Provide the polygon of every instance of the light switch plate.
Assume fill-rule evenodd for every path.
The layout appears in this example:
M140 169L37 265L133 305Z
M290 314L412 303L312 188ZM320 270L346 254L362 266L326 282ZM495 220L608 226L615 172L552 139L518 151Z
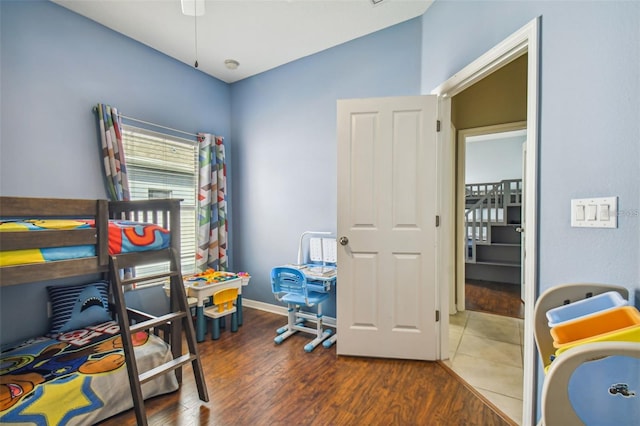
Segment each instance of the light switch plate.
M604 228L617 228L617 197L571 199L571 227L577 227Z

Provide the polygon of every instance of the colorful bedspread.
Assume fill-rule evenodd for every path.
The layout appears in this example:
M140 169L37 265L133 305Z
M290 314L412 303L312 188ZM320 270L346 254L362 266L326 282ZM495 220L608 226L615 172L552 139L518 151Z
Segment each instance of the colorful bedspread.
M157 250L169 247L170 243L170 236L169 231L157 225L121 220L111 220L109 224L109 254L116 254L134 252ZM14 265L46 262L60 260L95 256L95 245L90 245L79 246L44 248L8 251L0 251L0 267ZM66 230L89 228L94 227L94 221L84 220L33 220L11 221L0 221L0 232L17 231Z
M92 424L132 407L133 405L119 330L116 322L111 321L62 334L55 339L42 337L33 339L6 349L0 355L0 424L33 424L42 425L75 424ZM134 348L139 372L143 372L172 359L170 349L162 339L144 332L134 334ZM147 398L176 390L178 385L174 374L169 373L154 379L142 385L143 396Z

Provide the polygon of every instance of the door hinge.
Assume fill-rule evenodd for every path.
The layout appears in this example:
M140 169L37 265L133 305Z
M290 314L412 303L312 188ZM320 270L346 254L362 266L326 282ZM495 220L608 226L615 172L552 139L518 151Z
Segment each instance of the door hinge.
M439 215L436 215L435 220L436 227L439 227L440 225L440 219Z
M436 322L439 322L440 320L440 314L439 310L437 310L435 311L436 315L435 316Z
M439 132L441 131L441 122L442 121L438 120L436 122L436 131Z

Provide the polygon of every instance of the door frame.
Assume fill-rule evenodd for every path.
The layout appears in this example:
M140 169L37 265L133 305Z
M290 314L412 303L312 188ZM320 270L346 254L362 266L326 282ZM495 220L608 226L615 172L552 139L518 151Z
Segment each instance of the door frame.
M527 85L527 146L526 173L527 189L524 214L529 236L525 241L525 261L523 266L526 285L525 296L524 351L523 408L523 422L524 426L535 424L536 412L536 349L533 334L533 310L538 286L537 277L538 254L537 250L538 232L537 215L539 99L539 41L541 16L538 16L430 92L445 98L443 113L450 116L450 98L522 55L528 52ZM440 305L443 309L443 317L448 314L449 298L451 283L455 278L452 274L439 272L438 279ZM448 321L440 321L440 355L443 360L448 357ZM451 188L451 161L440 163L444 165L439 170L440 189ZM455 218L450 201L442 199L439 207L442 216L450 221ZM454 228L449 221L448 226L441 227L439 241L451 240L456 237L450 232ZM444 125L442 141L451 141L450 126ZM446 259L451 253L450 247L439 247L439 255ZM443 152L455 149L450 144L441 144ZM444 152L441 158L452 159L451 153Z
M466 141L469 137L503 133L524 130L526 131L527 125L526 121L508 123L459 130L456 139L456 163L457 167L456 174L456 209L455 213L456 217L455 258L456 271L455 282L453 291L456 297L453 313L465 310L465 260L466 238L461 237L465 234L465 194L466 160ZM523 168L523 178L522 176L523 188L526 180ZM524 267L520 269L524 272ZM524 300L526 296L521 297Z

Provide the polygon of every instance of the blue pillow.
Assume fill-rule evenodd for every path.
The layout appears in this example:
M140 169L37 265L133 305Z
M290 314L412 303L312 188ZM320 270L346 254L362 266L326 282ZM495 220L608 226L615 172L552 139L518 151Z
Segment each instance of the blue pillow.
M92 283L72 286L51 286L47 287L52 308L51 328L49 332L52 336L58 334L111 320L111 317L108 306L108 292L109 284L105 280Z

